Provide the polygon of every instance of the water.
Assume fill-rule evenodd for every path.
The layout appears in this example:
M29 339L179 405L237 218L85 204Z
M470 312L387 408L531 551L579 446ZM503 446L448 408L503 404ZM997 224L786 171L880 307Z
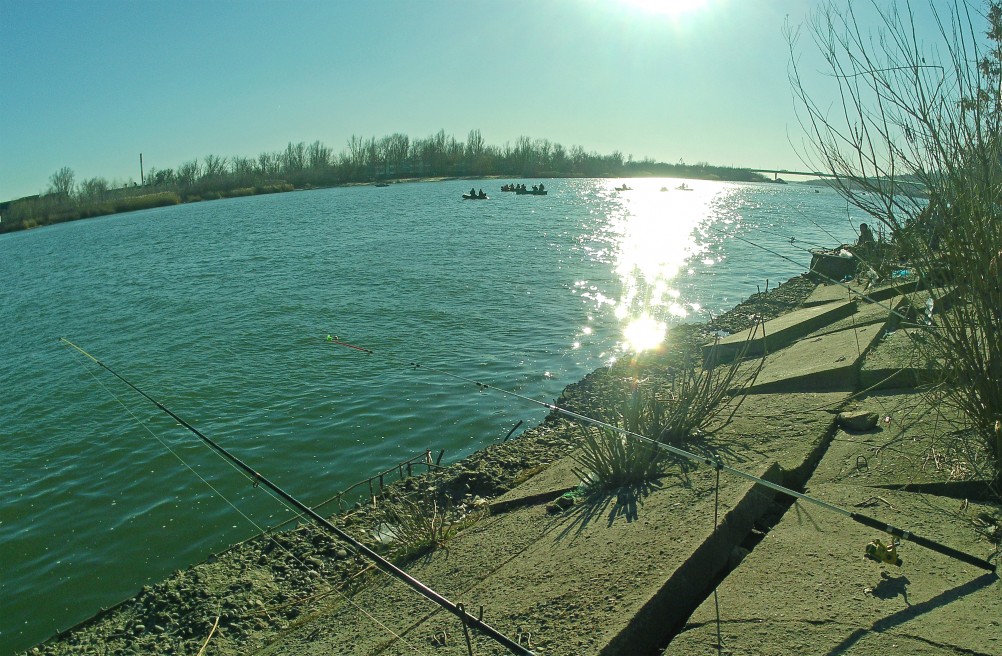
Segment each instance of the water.
M468 181L332 189L219 201L95 219L0 236L0 379L3 383L0 484L0 654L25 648L136 592L139 588L291 515L148 402L58 338L74 342L307 503L318 503L354 482L430 448L453 461L500 439L520 420L537 424L545 409L326 343L327 334L549 402L594 368L664 340L666 326L724 311L757 290L807 270L810 248L852 240L859 221L831 191L791 185L691 182L694 191L675 191L678 180L630 180L633 192L613 192L618 180L552 180L545 198L493 192L491 201L461 201Z

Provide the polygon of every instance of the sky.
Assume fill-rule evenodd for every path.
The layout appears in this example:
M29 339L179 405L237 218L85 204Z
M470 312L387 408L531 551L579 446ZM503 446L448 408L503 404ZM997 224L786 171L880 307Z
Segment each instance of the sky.
M282 150L290 143L321 141L340 153L352 136L377 138L399 132L418 139L443 130L461 142L476 128L488 144L500 146L525 136L605 154L740 167L803 170L803 138L788 77L790 52L782 27L804 25L819 3L813 0L107 0L0 0L0 201L44 192L54 171L70 167L78 182L98 176L117 183L140 180L139 154L146 170L170 168L207 155L251 157ZM809 39L800 39L799 68L823 95L835 89Z

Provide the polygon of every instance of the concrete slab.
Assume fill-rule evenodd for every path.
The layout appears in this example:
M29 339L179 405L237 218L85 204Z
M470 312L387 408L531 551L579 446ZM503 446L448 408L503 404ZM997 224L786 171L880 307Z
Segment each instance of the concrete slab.
M836 432L823 459L811 478L812 484L838 483L886 487L909 486L915 489L928 489L933 486L954 486L974 478L976 473L969 467L967 455L972 446L964 441L965 422L960 415L943 404L934 404L918 393L885 393L871 394L854 402L853 409L874 412L881 416L876 429L860 433Z
M711 356L718 362L728 362L739 356L747 341L748 344L747 356L751 357L778 350L798 339L827 325L848 316L856 311L856 302L843 301L797 310L766 322L763 327L754 328L722 338L715 344L708 344L703 347L704 364L710 362Z
M775 462L783 472L785 480L794 486L806 483L807 469L813 470L832 432L836 409L842 406L849 396L849 392L805 392L786 395L751 395L742 400L736 399L731 403L740 405L727 428L722 430L714 443L718 452L726 464L737 469L745 469L750 462Z
M922 361L920 351L916 348L915 340L922 338L923 330L914 328L901 328L897 330L884 332L861 364L859 377L860 389L871 390L894 389L912 389L922 384L936 380L941 367L937 364Z
M733 542L750 529L756 516L768 508L771 492L750 493L753 485L734 479L720 482L721 524L713 531L714 471L704 468L691 474L688 487L673 482L640 497L633 503L614 498L595 506L579 506L560 515L549 515L544 506L528 506L485 519L424 560L408 568L412 575L451 599L467 603L471 614L479 615L479 603L484 603L484 620L508 636L523 636L537 653L572 656L601 653L649 653L657 644L644 645L644 618L671 604L696 604L705 585L705 571L690 564L708 559L725 563ZM467 649L459 619L437 608L385 577L380 577L353 597L352 604L333 605L288 633L281 644L262 650L258 654L301 654L305 656L350 653L466 655ZM490 640L471 631L473 650L478 655L511 653ZM588 632L578 632L579 622L567 616L587 618ZM482 553L492 553L492 566L484 569ZM436 636L448 635L445 646L436 646ZM616 650L616 645L630 644L629 651ZM614 556L605 546L616 544ZM694 562L693 554L703 552Z
M634 498L623 494L549 515L545 502L532 502L576 485L575 461L568 456L493 502L491 506L508 509L480 521L407 570L415 577L477 614L484 603L484 620L508 636L522 636L538 654L558 655L654 653L669 628L663 617L683 618L700 602L714 573L725 566L736 544L748 533L757 519L772 506L773 492L729 474L719 477L719 524L714 528L716 471L704 466L685 474L675 472ZM459 621L381 575L348 602L331 597L282 635L282 639L255 653L313 655L343 653L466 655L468 651ZM732 424L713 435L713 447L731 466L775 480L804 468L823 448L831 418L825 407L840 400L832 394L797 394L795 403L779 407L759 396L741 405ZM508 654L492 641L471 633L474 654ZM444 646L436 637L449 636Z
M858 366L861 356L883 332L882 324L870 324L839 332L801 340L782 350L766 357L763 369L755 383L749 390L751 394L814 391L853 391L857 388Z
M803 303L803 307L813 307L819 305L835 302L848 301L858 297L858 292L862 290L862 286L854 280L844 284L819 284L807 298Z
M718 587L723 649L717 650L716 610L712 597L699 607L665 652L667 656L726 653L734 655L843 654L885 656L889 653L952 655L960 653L985 655L1002 653L1002 626L996 611L1002 601L1002 587L997 576L907 542L898 549L904 566L881 565L864 558L865 547L872 539L889 537L859 524L849 518L799 501ZM974 517L993 508L960 501L892 491L880 493L890 504L874 503L872 490L862 486L824 484L811 486L809 493L836 505L872 516L979 557L987 557L993 548L975 529Z
M808 338L820 336L854 328L858 326L877 324L887 324L890 318L897 309L896 303L883 301L885 302L872 303L860 300L858 304L858 308L856 312L844 318L827 325L816 331L809 334Z
M803 305L808 307L831 302L859 299L880 302L904 294L913 292L919 283L915 280L904 279L892 281L876 286L863 285L854 280L844 284L821 284L808 296Z

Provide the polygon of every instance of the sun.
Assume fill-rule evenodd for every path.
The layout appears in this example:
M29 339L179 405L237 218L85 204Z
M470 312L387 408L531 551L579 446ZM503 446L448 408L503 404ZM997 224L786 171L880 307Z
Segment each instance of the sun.
M707 0L619 0L624 4L639 8L647 12L673 16L678 16L687 13L700 7L706 4Z

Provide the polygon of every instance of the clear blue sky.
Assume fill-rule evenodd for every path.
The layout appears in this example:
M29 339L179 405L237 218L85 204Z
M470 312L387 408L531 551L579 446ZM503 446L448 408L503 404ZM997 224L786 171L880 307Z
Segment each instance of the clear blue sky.
M396 132L423 138L442 129L462 142L475 127L489 144L500 145L526 135L605 154L615 150L639 158L773 168L802 168L795 146L802 141L787 76L789 54L781 29L787 17L794 26L805 22L816 3L809 0L461 0L198 0L88 1L0 0L0 201L44 191L53 172L68 165L79 181L98 176L117 182L139 179L139 152L147 167L169 168L206 155L251 157L284 149L289 142L320 140L340 153L351 135L381 137ZM805 37L803 67L808 75L822 68ZM672 13L657 5L686 5Z

